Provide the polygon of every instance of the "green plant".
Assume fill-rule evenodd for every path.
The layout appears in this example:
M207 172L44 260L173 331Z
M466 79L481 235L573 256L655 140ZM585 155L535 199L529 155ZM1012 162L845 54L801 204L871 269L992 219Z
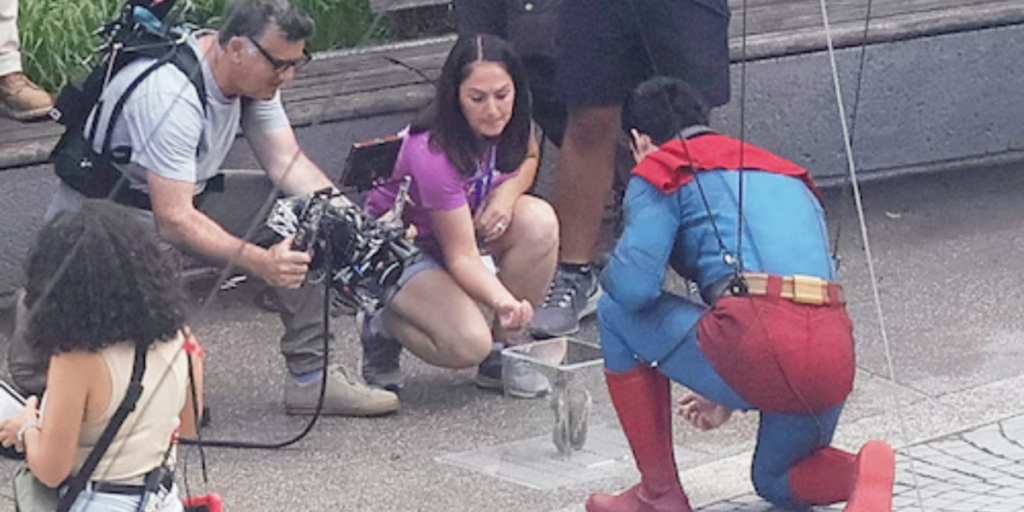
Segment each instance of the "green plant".
M93 32L120 9L121 0L94 0L78 1L56 0L34 0L19 2L18 26L22 49L22 60L26 73L48 90L56 91L70 80L81 76L87 69L87 62L100 42Z
M382 39L386 35L382 29L372 27L374 15L370 10L368 0L298 0L297 4L316 21L316 32L310 44L312 49L316 51L355 46Z
M19 34L21 39L23 63L26 73L46 89L55 92L70 81L85 76L100 41L95 32L105 22L114 17L127 0L28 0L19 3ZM310 41L310 50L317 51L347 47L379 40L385 37L387 28L373 27L374 17L366 0L292 0L315 20L317 28L314 38ZM192 7L187 16L188 21L198 26L216 28L221 22L221 15L230 0L192 0Z
M314 19L316 24L316 32L309 43L311 51L320 51L354 46L381 39L387 33L382 29L371 28L374 17L367 0L293 0L300 8ZM189 20L197 24L210 27L217 27L221 21L220 17L230 0L194 0L194 8Z

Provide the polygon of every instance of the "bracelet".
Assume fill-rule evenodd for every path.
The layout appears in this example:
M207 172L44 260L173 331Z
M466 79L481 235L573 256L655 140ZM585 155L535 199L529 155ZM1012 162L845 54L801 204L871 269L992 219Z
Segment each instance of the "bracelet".
M40 425L39 421L33 421L22 425L16 434L16 439L19 444L24 443L24 437L28 430L33 429L39 429Z

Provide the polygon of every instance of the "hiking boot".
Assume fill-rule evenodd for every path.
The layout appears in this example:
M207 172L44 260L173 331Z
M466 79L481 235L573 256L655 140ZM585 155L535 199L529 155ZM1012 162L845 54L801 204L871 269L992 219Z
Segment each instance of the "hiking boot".
M28 120L42 117L47 115L53 107L53 98L45 91L26 77L22 72L15 72L0 77L0 114L18 120Z
M547 338L570 335L580 331L580 321L596 312L598 301L602 294L596 271L589 267L584 271L569 270L560 265L550 286L543 303L536 313L530 326L530 333L537 338Z
M530 399L546 395L550 390L550 381L528 361L516 358L503 358L502 353L505 345L501 343L495 343L490 354L478 367L478 371L474 380L477 386L484 389L502 390L506 395L518 398Z
M321 415L350 416L377 416L395 412L401 407L397 395L387 391L369 387L352 379L342 367L335 365L328 368L321 377L305 385L300 384L290 377L285 388L285 401L286 413L290 415L311 415L316 411L322 380L326 375L327 383Z
M387 336L372 327L374 314L367 314L360 310L357 314L357 321L361 327L360 336L363 352L361 367L362 375L367 385L396 393L404 386L404 375L400 366L400 358L403 346L395 339Z

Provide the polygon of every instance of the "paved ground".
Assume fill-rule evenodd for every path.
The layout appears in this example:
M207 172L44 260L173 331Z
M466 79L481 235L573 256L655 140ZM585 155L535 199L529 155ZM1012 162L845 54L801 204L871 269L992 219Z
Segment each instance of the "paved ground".
M1019 169L1005 168L903 179L868 186L864 193L890 347L884 349L870 293L854 212L848 200L831 200L843 260L842 277L857 326L859 373L835 441L850 449L871 438L886 438L901 450L897 509L1001 512L1024 509L1024 486L1015 471L1024 455L1024 384L1021 333L1022 293L1017 285L1024 263L1017 255L1024 246L1024 203L1017 198L1024 178ZM434 511L579 510L589 491L623 489L637 479L598 371L585 372L580 381L594 394L592 435L586 451L566 460L558 457L550 440L552 417L546 400L512 400L473 387L471 371L443 371L406 358L410 379L400 414L380 419L325 418L306 439L288 449L273 451L207 450L208 483L202 484L197 453L188 449L185 459L190 490L221 492L230 510L388 511L399 510ZM210 349L208 386L214 421L205 436L267 441L284 439L302 430L305 420L286 417L281 404L283 369L274 340L281 330L275 316L253 307L254 284L217 294L211 303L197 305L194 323ZM675 436L683 481L695 504L706 510L765 510L764 504L752 496L747 474L756 424L754 415L739 415L717 432L698 433L677 422ZM332 326L338 336L339 357L351 368L358 362L356 332L350 318L338 318ZM7 481L17 465L0 460L0 481ZM592 324L579 336L596 339ZM0 496L0 510L11 510L8 499ZM7 348L0 334L0 351Z
M894 511L924 510L938 512L1008 512L1024 510L1024 479L1019 470L1024 460L1024 416L1017 416L999 422L904 448L899 452L894 502ZM745 494L716 502L700 508L705 512L724 512L729 511L758 512L776 510L752 493Z

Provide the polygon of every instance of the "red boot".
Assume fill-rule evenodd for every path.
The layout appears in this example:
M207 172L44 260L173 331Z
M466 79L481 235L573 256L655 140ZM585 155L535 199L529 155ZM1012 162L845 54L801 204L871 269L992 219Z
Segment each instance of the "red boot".
M854 489L843 512L892 512L892 497L895 475L895 452L886 442L877 441L870 441L863 446L857 458L857 474Z
M895 452L885 441L870 441L864 445L857 456L831 447L823 448L804 459L791 469L789 475L791 488L796 499L806 505L827 505L847 500L846 512L892 512L892 493L895 469Z
M641 482L620 494L593 493L589 498L586 505L587 512L693 512L678 479L678 472L673 451L671 421L671 397L669 380L659 372L645 366L640 366L632 370L622 373L606 372L606 379L613 402L635 458L636 464L641 474Z

